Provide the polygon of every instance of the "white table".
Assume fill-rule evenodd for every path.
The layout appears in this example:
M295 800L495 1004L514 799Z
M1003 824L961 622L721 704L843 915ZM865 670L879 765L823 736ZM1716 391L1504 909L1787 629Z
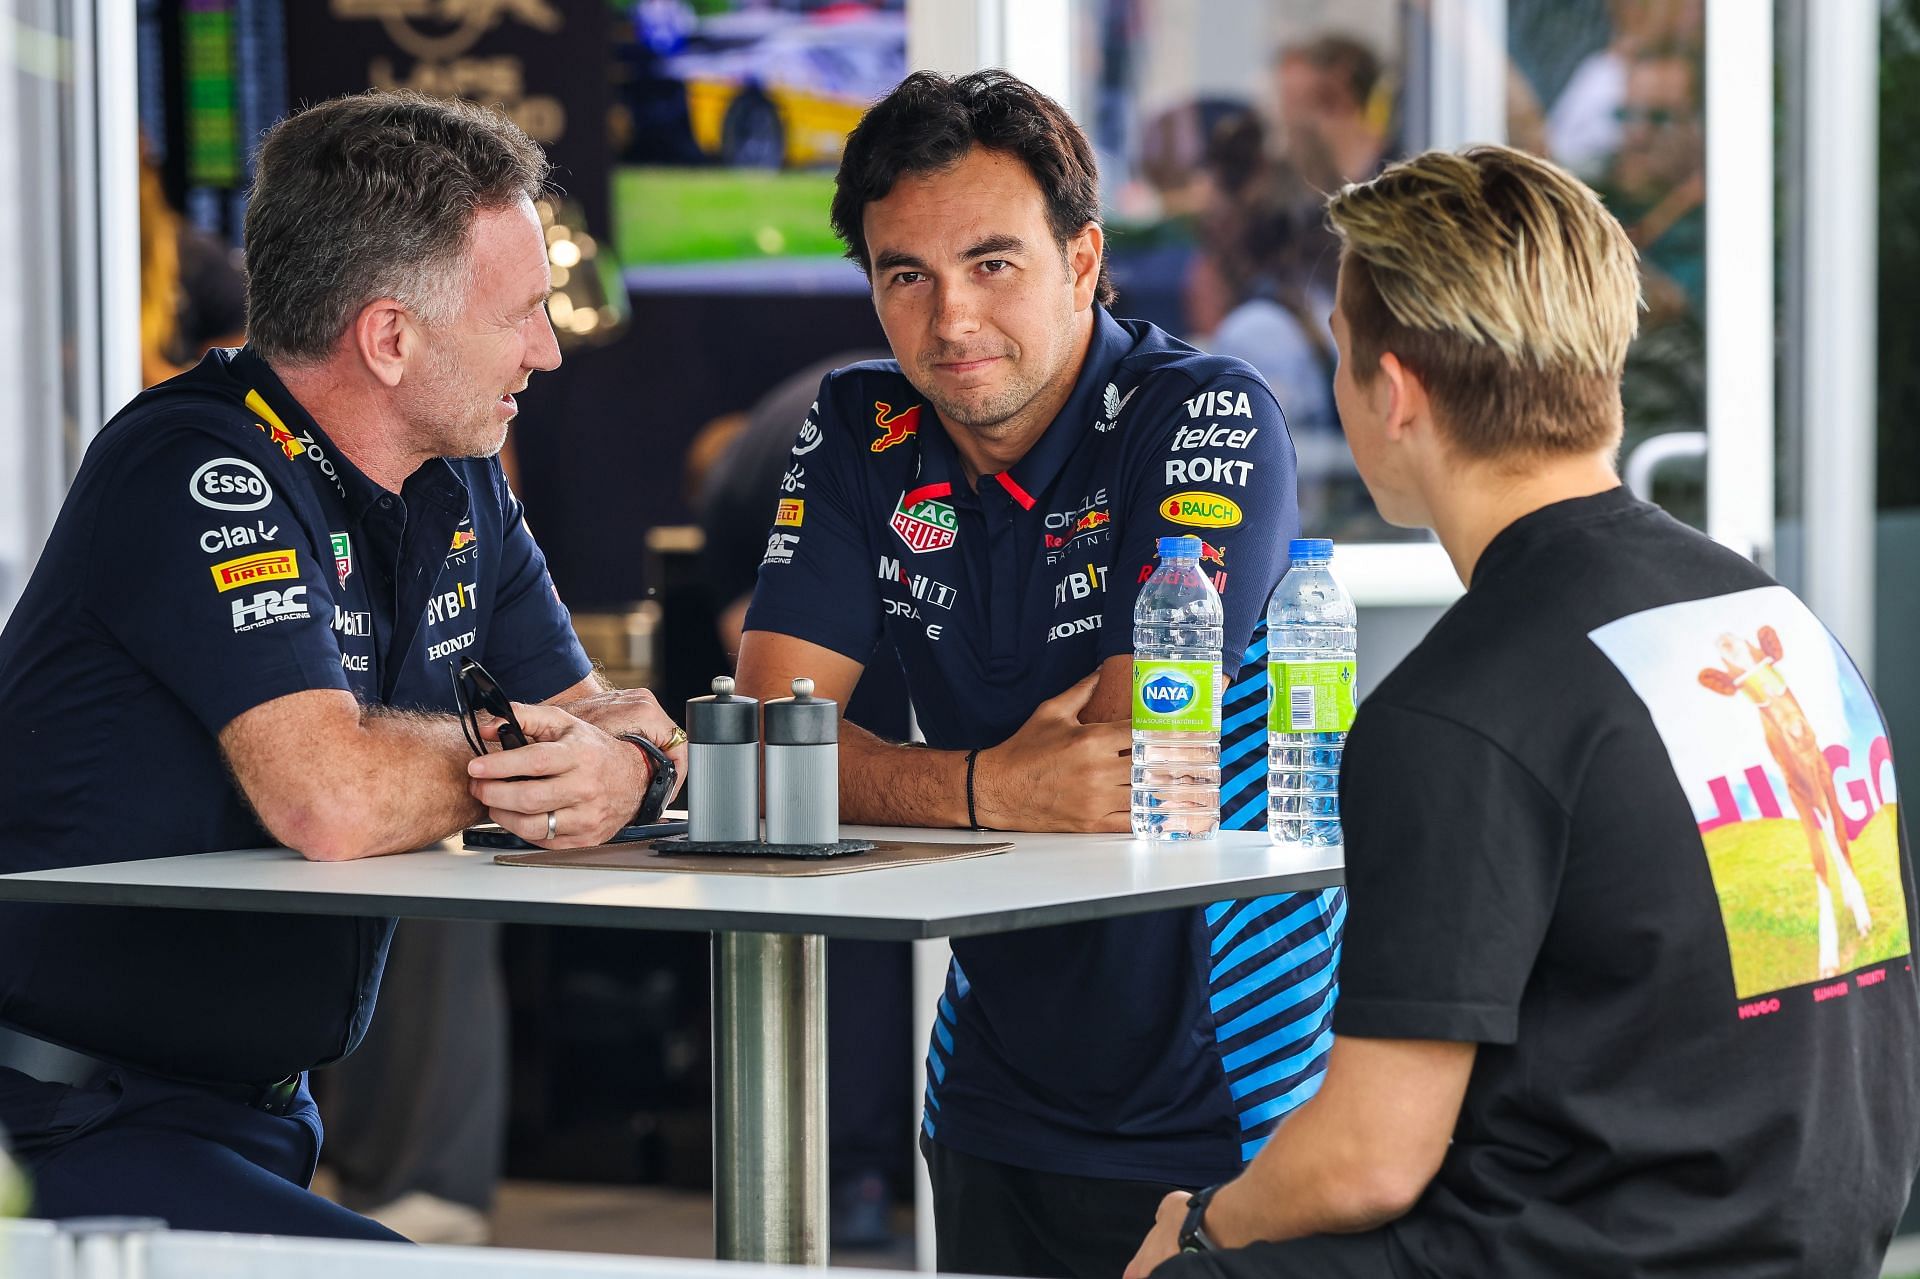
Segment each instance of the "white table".
M309 863L287 849L243 850L0 875L0 899L315 914L381 915L712 932L713 938L715 1193L716 1252L723 1259L826 1264L825 938L908 940L973 936L1337 885L1342 879L1342 849L1275 847L1264 833L1225 832L1209 844L1154 846L1122 837L848 827L845 837L964 842L1011 838L1017 847L1007 854L846 874L799 878L498 866L488 854L442 845L410 854L346 863Z

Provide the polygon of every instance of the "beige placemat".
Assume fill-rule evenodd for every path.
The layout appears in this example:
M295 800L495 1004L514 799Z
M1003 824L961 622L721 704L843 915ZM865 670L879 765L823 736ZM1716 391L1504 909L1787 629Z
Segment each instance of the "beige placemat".
M500 865L794 877L822 876L992 855L1013 849L1011 840L987 843L879 842L871 851L830 858L795 858L663 853L654 851L649 845L631 843L587 848L498 854L494 860Z

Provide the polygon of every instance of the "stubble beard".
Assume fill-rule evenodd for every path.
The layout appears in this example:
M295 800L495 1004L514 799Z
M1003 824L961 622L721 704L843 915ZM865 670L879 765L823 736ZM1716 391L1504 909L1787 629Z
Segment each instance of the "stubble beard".
M957 398L936 390L937 382L930 374L924 377L923 392L945 421L987 440L996 440L1013 433L1023 425L1016 421L1020 414L1038 398L1047 385L1047 379L1019 376L1020 370L1015 366L1015 381L984 394Z
M491 458L503 449L509 423L498 421L495 415L498 393L485 400L478 399L484 392L469 385L453 359L435 347L429 376L410 414L431 455L452 458Z

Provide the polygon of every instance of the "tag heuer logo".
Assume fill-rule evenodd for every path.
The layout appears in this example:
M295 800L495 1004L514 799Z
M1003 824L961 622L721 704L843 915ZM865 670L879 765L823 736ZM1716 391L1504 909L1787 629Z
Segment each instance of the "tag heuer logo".
M952 504L938 500L951 494L951 486L945 482L921 487L903 494L890 520L890 525L914 553L943 550L954 544L957 534L957 518Z
M349 534L344 532L329 532L331 547L335 559L336 571L339 585L344 588L345 583L352 571L352 563Z

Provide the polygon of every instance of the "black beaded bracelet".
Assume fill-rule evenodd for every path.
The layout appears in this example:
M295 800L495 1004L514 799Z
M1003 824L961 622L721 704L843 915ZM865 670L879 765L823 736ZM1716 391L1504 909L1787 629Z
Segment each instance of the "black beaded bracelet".
M968 752L966 759L966 796L969 827L975 830L983 829L977 818L975 795L975 769L980 750L975 749Z

